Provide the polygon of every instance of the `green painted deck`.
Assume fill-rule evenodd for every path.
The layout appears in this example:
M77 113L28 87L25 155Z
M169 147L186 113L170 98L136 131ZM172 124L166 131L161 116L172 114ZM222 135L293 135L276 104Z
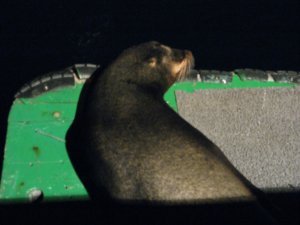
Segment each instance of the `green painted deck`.
M27 202L34 190L42 190L44 197L44 201L82 199L88 199L87 193L74 171L67 154L65 146L65 134L73 120L76 111L77 103L83 84L77 84L72 87L66 87L48 92L34 98L19 98L14 101L9 116L4 158L0 191L0 202ZM174 84L165 95L165 101L177 112L176 96L175 93L178 90L189 92L193 92L202 89L244 88L252 88L282 86L289 87L295 86L289 83L263 82L259 81L241 81L237 75L234 75L232 82L226 84L218 83L209 83L192 81L179 83Z

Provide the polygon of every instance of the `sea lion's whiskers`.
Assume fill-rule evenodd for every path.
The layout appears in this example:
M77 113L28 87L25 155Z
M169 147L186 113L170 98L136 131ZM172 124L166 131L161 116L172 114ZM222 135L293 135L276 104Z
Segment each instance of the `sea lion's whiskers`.
M181 81L184 80L187 75L192 68L193 67L193 63L191 63L191 60L185 59L183 63L184 64L180 70L178 74L178 77L177 81Z

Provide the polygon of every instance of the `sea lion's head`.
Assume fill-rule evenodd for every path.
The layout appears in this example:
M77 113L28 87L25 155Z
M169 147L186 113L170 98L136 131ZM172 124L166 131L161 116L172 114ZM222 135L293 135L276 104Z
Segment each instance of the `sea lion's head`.
M183 79L194 66L194 58L191 52L192 51L175 49L167 46L155 41L151 41L129 48L122 53L113 64L111 68L117 68L118 79L126 80L129 83L140 85L152 85L159 86L164 92L175 82Z
M136 47L141 50L138 53L138 59L140 59L140 63L144 65L148 70L154 73L159 72L164 77L168 80L170 85L179 80L183 79L194 65L194 58L191 52L192 51L175 49L155 41L151 41Z

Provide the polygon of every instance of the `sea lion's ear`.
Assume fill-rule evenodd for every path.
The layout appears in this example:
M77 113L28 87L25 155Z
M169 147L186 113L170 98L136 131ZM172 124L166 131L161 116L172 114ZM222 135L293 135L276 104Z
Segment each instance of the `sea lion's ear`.
M155 67L157 63L157 59L154 57L152 57L148 59L147 62L150 67L153 68Z

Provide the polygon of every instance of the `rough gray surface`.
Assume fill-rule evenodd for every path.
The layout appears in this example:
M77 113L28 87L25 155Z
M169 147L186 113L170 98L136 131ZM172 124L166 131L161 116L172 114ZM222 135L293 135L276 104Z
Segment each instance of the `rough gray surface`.
M182 91L176 91L176 97L180 115L203 133L219 147L242 174L246 177L256 186L265 190L273 190L280 189L287 190L300 189L300 86L293 88L258 88L236 89L200 90L194 93L186 93Z

